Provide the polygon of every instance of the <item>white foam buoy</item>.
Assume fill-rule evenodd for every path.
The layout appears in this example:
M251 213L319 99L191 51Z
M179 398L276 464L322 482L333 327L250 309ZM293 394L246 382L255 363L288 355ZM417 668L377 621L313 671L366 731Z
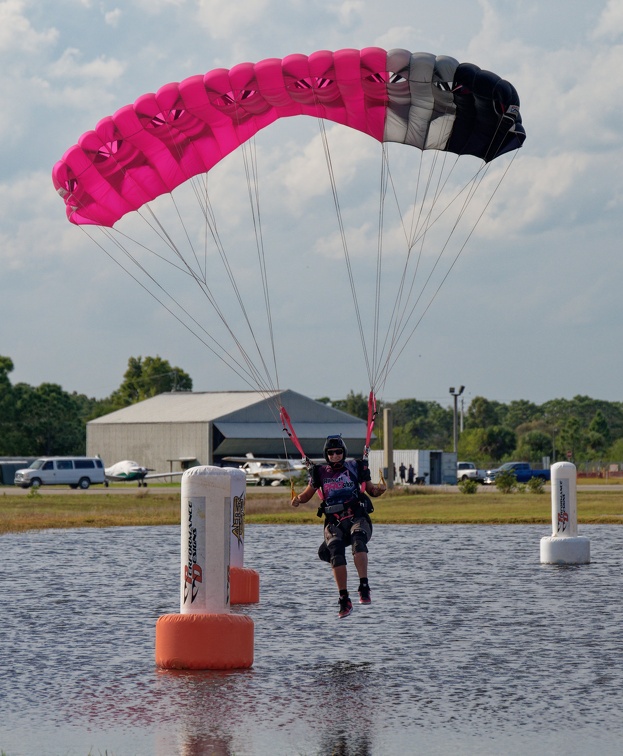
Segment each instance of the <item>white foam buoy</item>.
M237 469L202 466L188 469L182 477L181 494L181 546L180 613L160 616L156 625L156 664L164 669L225 669L248 668L253 664L253 622L249 616L230 613L230 558L232 531L235 526L232 520L232 499L240 496L244 499L245 473Z
M590 564L590 539L577 535L577 472L574 464L567 462L558 462L551 466L552 535L548 537L543 537L540 542L540 561L544 564Z

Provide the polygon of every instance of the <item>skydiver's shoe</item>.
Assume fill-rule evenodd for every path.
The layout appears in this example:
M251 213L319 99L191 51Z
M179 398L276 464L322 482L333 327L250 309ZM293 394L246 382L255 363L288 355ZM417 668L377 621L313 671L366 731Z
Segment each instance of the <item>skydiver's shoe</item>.
M359 596L359 604L371 604L370 588L368 584L364 586L359 586L358 590Z
M339 601L339 607L338 618L344 618L350 615L353 609L352 602L348 596L340 596Z

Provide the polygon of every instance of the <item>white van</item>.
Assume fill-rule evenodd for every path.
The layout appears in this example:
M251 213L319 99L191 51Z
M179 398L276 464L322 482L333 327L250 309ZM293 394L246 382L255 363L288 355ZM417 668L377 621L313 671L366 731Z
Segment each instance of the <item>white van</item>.
M72 488L88 489L91 484L105 484L106 480L103 462L99 457L43 457L35 460L28 468L18 470L15 475L14 484L23 488L36 487L43 485L68 485Z

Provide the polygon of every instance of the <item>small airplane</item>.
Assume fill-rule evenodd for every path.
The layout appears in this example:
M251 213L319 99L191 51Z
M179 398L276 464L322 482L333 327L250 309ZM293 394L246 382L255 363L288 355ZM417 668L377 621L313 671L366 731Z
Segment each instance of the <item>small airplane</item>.
M223 461L241 463L240 468L245 471L248 483L264 486L270 485L275 486L284 485L291 479L297 477L306 470L306 464L301 460L292 460L266 457L256 457L250 452L244 457L223 457Z
M183 471L163 473L155 473L153 469L144 467L133 461L129 460L122 460L105 469L106 487L109 481L116 482L128 482L137 481L139 487L147 486L147 479L154 479L172 477L179 477L183 475Z

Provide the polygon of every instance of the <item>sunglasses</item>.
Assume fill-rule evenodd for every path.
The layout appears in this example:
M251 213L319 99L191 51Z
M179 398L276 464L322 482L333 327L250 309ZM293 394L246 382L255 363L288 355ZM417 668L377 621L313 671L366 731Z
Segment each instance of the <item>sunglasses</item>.
M331 449L327 450L327 456L343 455L343 450L341 449Z

